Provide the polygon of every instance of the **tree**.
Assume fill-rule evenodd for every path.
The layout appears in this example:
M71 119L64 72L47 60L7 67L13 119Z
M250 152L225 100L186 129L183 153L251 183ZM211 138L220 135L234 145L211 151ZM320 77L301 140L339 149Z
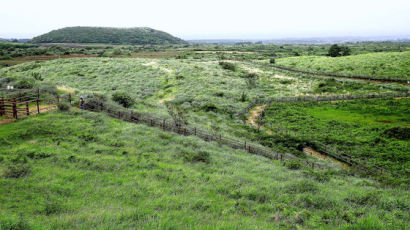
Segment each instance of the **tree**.
M332 45L329 49L328 54L328 56L332 57L336 57L340 56L340 47L336 44Z
M328 52L328 56L332 57L347 56L351 54L351 51L349 47L345 46L339 46L336 44L335 44L330 47Z
M112 100L120 104L126 108L127 108L131 106L135 103L131 96L125 92L115 92L112 96Z
M345 46L341 46L340 49L341 49L340 52L341 56L349 56L351 53L351 51L349 47Z

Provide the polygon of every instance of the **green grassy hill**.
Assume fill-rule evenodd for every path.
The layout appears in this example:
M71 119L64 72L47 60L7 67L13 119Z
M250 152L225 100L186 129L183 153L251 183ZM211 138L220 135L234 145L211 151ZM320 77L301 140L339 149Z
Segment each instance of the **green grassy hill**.
M145 27L135 28L119 28L97 27L68 27L52 31L50 32L36 37L31 40L32 43L98 43L121 44L153 44L157 45L170 44L185 44L186 42L165 32Z
M374 53L357 55L333 58L333 57L306 56L285 58L276 59L277 64L295 68L327 72L340 73L350 75L356 75L378 77L385 79L391 79L410 80L410 51L404 52L392 52Z
M322 227L332 229L405 229L409 224L409 196L405 188L386 189L375 181L354 177L344 172L289 170L278 162L213 143L205 142L195 137L186 137L164 132L160 129L128 123L110 118L104 115L88 112L73 111L64 113L58 112L28 117L17 122L0 125L0 229L130 229L286 229L293 228L312 229Z

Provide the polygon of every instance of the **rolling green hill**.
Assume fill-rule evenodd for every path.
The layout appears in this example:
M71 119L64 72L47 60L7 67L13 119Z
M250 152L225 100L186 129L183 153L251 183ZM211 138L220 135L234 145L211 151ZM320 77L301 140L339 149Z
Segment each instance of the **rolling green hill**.
M284 66L315 71L338 73L350 75L356 75L378 77L385 79L410 80L410 51L404 52L390 52L374 53L357 55L333 58L334 57L312 56L307 56L284 58L277 59L276 63Z
M119 28L97 27L68 27L52 31L50 32L36 37L31 40L32 43L98 43L121 44L153 44L157 45L170 44L184 44L186 42L165 32L145 27L133 28Z
M405 187L392 189L385 188L373 180L355 177L342 172L298 170L289 170L279 162L211 142L206 142L195 137L187 137L165 132L158 128L128 123L110 118L102 114L78 111L54 112L25 118L14 123L0 125L0 229L294 229L405 229L409 224L409 197Z

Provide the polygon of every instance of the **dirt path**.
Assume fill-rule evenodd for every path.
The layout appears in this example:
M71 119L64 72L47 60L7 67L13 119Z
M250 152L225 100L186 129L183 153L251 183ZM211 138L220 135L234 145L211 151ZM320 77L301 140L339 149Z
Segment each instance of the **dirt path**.
M5 118L1 120L0 121L0 125L3 124L10 123L15 121L15 119L11 119Z
M306 147L302 149L304 154L313 156L317 158L330 161L336 164L337 165L342 166L340 167L347 169L351 167L349 165L338 160L334 158L323 154L309 147Z
M269 134L273 134L273 132L265 127L261 125L262 126L258 126L257 121L259 118L262 112L266 106L266 104L264 105L256 106L255 108L249 111L250 115L249 117L248 115L247 123L255 127L258 127L263 130Z

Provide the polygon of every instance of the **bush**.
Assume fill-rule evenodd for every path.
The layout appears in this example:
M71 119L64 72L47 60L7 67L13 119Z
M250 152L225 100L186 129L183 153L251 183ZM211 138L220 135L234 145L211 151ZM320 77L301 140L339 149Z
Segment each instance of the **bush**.
M123 107L128 108L134 104L135 102L129 94L125 92L115 92L112 96L112 100L122 105Z
M58 105L59 112L60 111L69 111L70 109L70 105L68 103L60 102Z
M235 72L236 70L236 66L232 63L220 61L219 64L223 69L229 70Z
M34 87L34 82L32 80L26 79L22 79L16 82L15 88L20 89L29 89Z
M389 129L388 129L384 131L383 135L389 138L395 138L401 140L408 140L410 137L410 128L404 127L394 127Z
M272 64L275 64L275 59L271 58L269 62Z
M34 79L39 81L43 81L44 80L41 75L40 73L36 72L32 72L32 74L31 74Z
M285 166L289 169L296 170L301 168L302 166L301 162L296 160L290 160L286 162L285 161Z

